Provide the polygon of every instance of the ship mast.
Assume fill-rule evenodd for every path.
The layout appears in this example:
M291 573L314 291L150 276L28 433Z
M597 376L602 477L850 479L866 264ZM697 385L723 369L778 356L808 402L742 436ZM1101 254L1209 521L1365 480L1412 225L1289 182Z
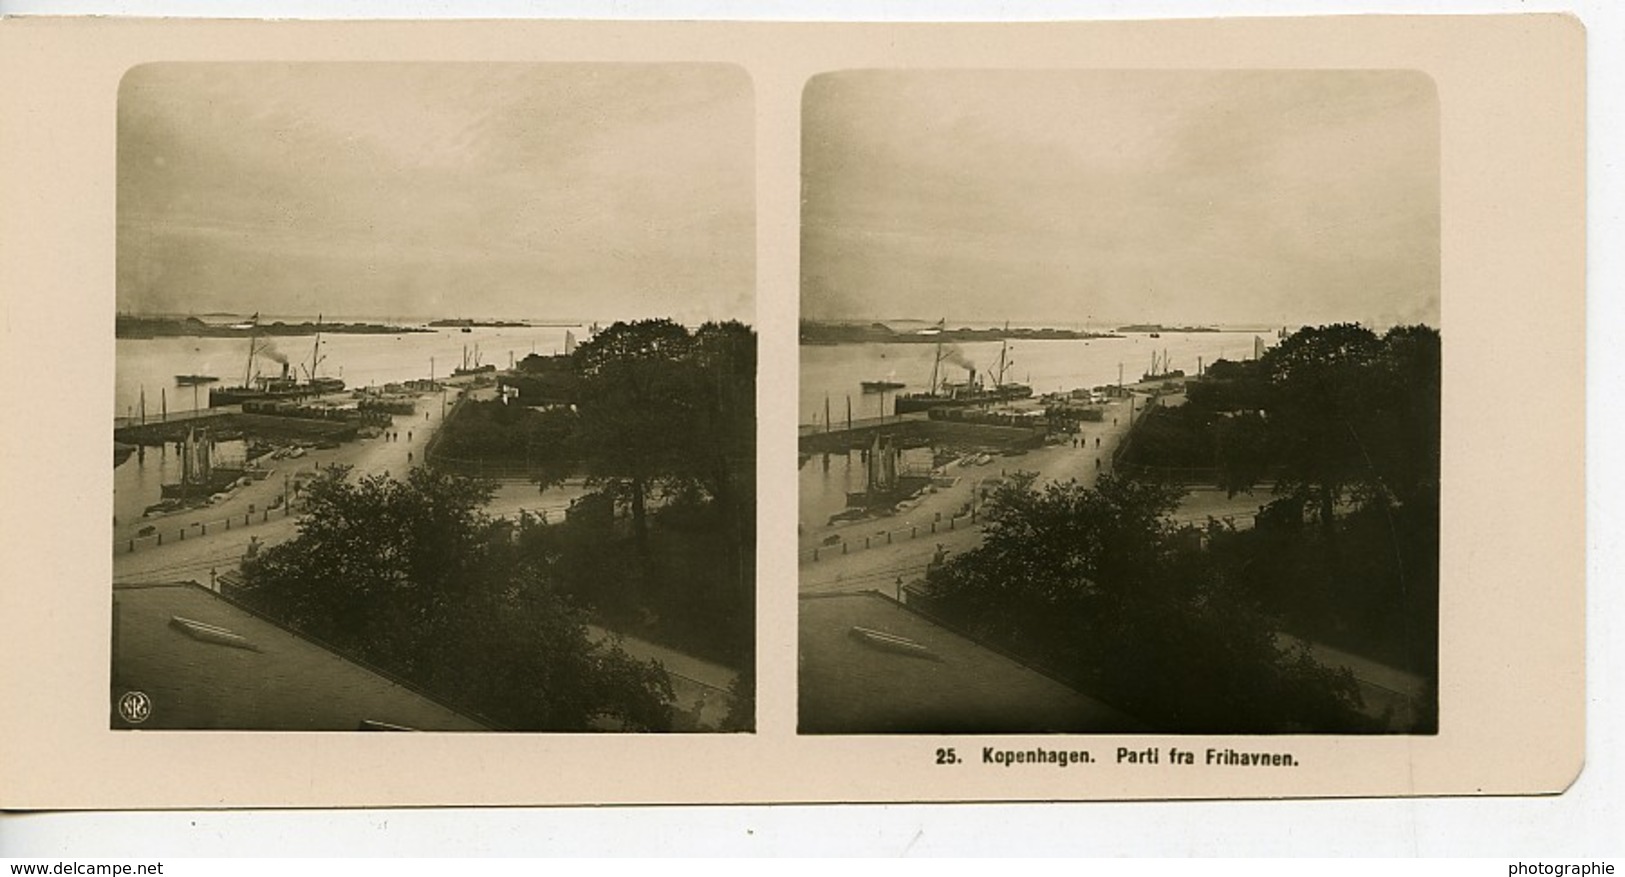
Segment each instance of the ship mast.
M245 366L245 377L242 386L246 388L250 386L252 378L254 360L256 353L256 347L257 341L255 336L255 332L257 328L257 321L250 323L249 338L250 342L247 362Z
M317 369L322 358L319 353L321 341L320 330L322 319L320 313L316 322L316 331L311 364L307 374L307 382L313 383L316 377Z
M943 357L942 348L942 334L945 330L945 317L939 321L937 339L930 390L930 395L936 395L939 389L938 384L940 365Z

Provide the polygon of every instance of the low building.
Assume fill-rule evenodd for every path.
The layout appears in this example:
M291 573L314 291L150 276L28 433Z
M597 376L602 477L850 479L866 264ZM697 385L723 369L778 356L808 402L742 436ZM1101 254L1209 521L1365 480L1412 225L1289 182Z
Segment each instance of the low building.
M410 730L433 731L476 731L486 726L405 685L250 612L195 582L113 585L111 724L114 729L188 729L286 731Z
M1140 724L1114 709L1021 662L944 627L877 591L826 595L804 595L800 601L799 665L799 731L812 734L955 734L1110 733L1139 730Z

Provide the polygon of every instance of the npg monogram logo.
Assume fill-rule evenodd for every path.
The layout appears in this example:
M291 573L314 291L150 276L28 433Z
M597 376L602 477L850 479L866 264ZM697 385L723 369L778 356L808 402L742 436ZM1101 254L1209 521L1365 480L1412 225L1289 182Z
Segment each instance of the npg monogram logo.
M120 717L130 724L140 724L144 722L150 717L152 710L152 702L149 696L139 691L129 691L120 697L117 708Z

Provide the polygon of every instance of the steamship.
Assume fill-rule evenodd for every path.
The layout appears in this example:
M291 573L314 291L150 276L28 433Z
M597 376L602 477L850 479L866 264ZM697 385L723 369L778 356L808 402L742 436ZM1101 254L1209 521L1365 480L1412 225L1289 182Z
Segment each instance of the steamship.
M895 413L899 415L942 407L967 407L1030 398L1034 393L1030 386L1005 380L1005 376L1012 363L1008 356L1008 341L1002 343L998 367L990 373L991 385L984 382L973 366L966 368L966 380L960 383L949 380L943 372L944 352L939 335L929 391L925 392L902 394L895 397Z
M318 376L317 369L325 357L321 353L320 316L317 321L317 333L305 380L300 380L287 359L271 350L256 335L257 314L244 326L250 329L248 358L242 386L229 387L211 387L209 393L209 406L216 407L234 405L255 401L285 401L341 391L346 387L344 381L337 378ZM271 376L260 375L255 369L256 358L263 354L280 362L280 374Z

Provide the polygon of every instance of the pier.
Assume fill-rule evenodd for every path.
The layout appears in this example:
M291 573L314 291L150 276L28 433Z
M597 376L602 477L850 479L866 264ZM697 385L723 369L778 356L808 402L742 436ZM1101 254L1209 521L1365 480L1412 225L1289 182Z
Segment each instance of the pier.
M839 453L870 447L878 436L886 436L906 446L918 446L930 444L967 445L1003 449L1031 449L1039 446L1044 442L1045 429L960 422L930 419L925 411L886 418L872 418L851 421L850 425L823 430L803 425L797 448L802 454Z
M227 409L221 408L192 416L114 427L114 440L129 445L153 446L183 441L189 431L207 427L216 438L230 438L248 436L272 439L289 439L345 441L355 438L358 430L358 423L343 421L331 421L273 415L243 413L236 408Z

